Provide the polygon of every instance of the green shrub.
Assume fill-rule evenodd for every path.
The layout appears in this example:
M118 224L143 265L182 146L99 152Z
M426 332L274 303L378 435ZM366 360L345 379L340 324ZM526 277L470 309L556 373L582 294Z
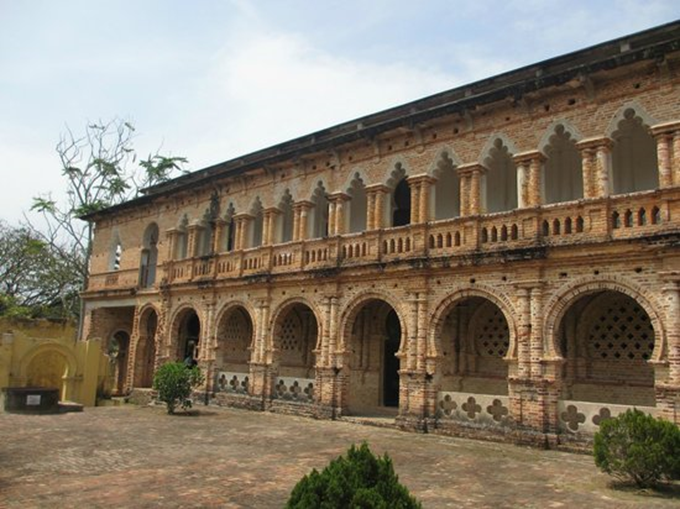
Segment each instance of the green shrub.
M634 408L614 418L603 421L594 439L594 456L596 465L603 471L623 481L632 481L640 487L651 487L663 480L680 479L680 429L673 423L652 417Z
M399 481L394 471L391 459L386 454L382 457L375 457L365 442L357 449L353 444L346 454L334 460L320 473L315 469L295 486L285 508L296 509L323 509L346 508L386 509L397 509L420 508L420 504Z
M154 375L153 388L158 391L158 399L166 404L168 414L173 414L178 404L184 410L191 408L192 404L190 397L192 389L202 384L205 379L197 366L189 368L180 362L163 364Z

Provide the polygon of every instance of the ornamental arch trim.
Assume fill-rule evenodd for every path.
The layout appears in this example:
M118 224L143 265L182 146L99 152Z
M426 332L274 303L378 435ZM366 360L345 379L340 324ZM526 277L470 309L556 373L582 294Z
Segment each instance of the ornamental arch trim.
M564 132L569 134L569 137L572 142L576 143L582 140L583 136L580 132L577 127L572 124L569 120L563 119L557 119L550 123L544 132L539 142L538 149L543 155L547 155L546 152L547 147L550 145L551 139L556 133L556 129L560 126L564 129Z
M404 318L406 311L397 303L395 299L386 293L373 290L367 290L361 292L353 297L344 307L340 315L339 330L339 343L338 348L340 352L345 352L348 347L348 339L351 335L354 320L365 304L373 300L379 300L388 304L396 313L400 323L401 333L399 351L403 351L405 345L405 341L408 336L408 327Z
M301 304L307 306L312 312L317 323L317 343L315 346L315 350L319 348L322 336L323 328L324 324L322 319L322 315L314 302L302 297L291 297L278 304L272 312L268 325L269 334L267 334L267 347L272 349L276 346L274 343L275 339L276 325L278 321L284 314L288 310L297 304Z
M455 168L463 164L461 159L451 145L443 145L436 150L436 151L428 166L427 175L437 178L439 171L439 163L447 158L452 162L452 166Z
M555 359L562 359L557 331L565 315L574 303L584 296L601 291L612 291L621 293L633 299L642 307L649 317L654 333L654 347L651 362L660 362L666 354L666 335L661 313L656 310L662 309L657 298L649 292L644 290L638 285L621 277L610 276L599 278L583 278L563 286L553 294L544 307L543 344L545 357Z
M479 285L474 288L461 288L454 291L439 301L435 309L430 315L430 328L428 336L428 357L435 357L441 355L442 350L441 343L441 334L444 323L450 311L459 303L469 298L477 297L486 299L498 307L502 313L508 325L509 335L509 345L505 360L515 359L517 355L517 325L514 318L518 314L509 297L485 285Z
M486 165L486 160L490 157L491 151L495 146L496 140L500 140L503 146L507 147L508 153L512 156L521 152L513 141L505 134L501 132L491 133L479 154L477 162L482 165Z
M19 367L19 374L20 378L25 379L28 375L28 368L33 360L38 356L48 352L54 352L64 357L67 367L66 377L72 377L76 375L78 368L78 363L76 358L72 351L63 345L56 343L48 343L34 346L21 359Z
M629 110L633 110L635 114L634 118L638 118L641 120L644 127L649 128L658 123L657 119L651 116L643 105L636 100L633 100L625 103L617 110L608 123L605 134L609 137L612 138L617 131L620 122L625 119L626 112Z

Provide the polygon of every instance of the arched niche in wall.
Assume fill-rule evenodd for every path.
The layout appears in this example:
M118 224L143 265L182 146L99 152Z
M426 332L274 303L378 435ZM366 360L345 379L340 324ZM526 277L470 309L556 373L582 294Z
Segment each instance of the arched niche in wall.
M224 252L229 252L233 251L235 244L235 222L234 218L235 214L235 209L233 203L230 203L223 217L224 222L224 226L222 230L222 237L220 240L220 249Z
M309 234L310 238L319 238L328 236L329 217L328 216L329 203L326 190L323 184L320 180L313 192L311 199L313 206L308 218L309 224Z
M648 130L649 126L645 123L642 116L637 114L636 110L628 107L623 113L623 117L616 125L616 130L610 135L614 141L612 153L613 183L613 194L619 194L654 189L658 187L658 164L655 140Z
M544 168L545 202L549 204L576 200L583 198L583 182L581 162L581 157L575 143L574 135L566 129L564 125L559 124L554 127L546 145L542 147L546 158Z
M293 206L294 202L290 190L286 189L278 205L280 212L280 214L278 218L277 237L280 242L289 242L293 240L293 231L294 215Z
M512 152L505 141L498 136L489 148L484 159L484 164L488 170L483 180L482 191L486 197L486 212L491 213L512 210L518 207L517 178L516 166L512 157Z
M389 208L390 225L394 227L402 226L410 224L411 216L411 195L410 188L407 181L405 169L401 163L396 163L387 184L391 191L390 193Z
M184 214L180 220L177 229L176 238L174 258L178 259L183 259L187 257L188 245L188 226L189 222L187 214Z
M139 279L141 288L147 288L153 286L156 280L156 271L158 259L158 250L157 246L159 238L159 230L158 226L155 222L149 224L144 231L142 242L142 248L140 260L140 274Z
M254 202L250 210L250 214L253 218L249 227L249 238L248 247L257 247L262 245L263 239L263 208L259 197L257 197Z
M356 173L350 184L347 193L350 197L349 207L347 206L349 233L362 232L366 230L367 216L367 199L365 185L359 173Z
M460 214L460 192L459 179L456 170L456 165L447 151L441 153L437 160L433 175L437 180L434 186L434 216L436 220L458 217Z

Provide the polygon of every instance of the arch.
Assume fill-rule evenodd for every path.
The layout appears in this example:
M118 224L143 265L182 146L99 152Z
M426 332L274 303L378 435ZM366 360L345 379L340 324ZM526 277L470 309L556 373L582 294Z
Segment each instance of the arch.
M583 187L582 164L581 156L575 144L580 138L571 131L562 123L556 123L551 131L545 133L540 150L545 154L544 175L545 202L549 204L576 200L583 197Z
M632 109L635 113L635 117L640 119L641 123L648 128L659 123L657 119L650 115L644 106L636 100L632 100L625 103L617 110L610 120L606 129L606 136L613 138L614 133L619 129L619 123L626 118L626 112Z
M255 323L251 307L242 301L232 301L223 306L217 316L215 323L216 335L215 339L216 361L216 370L225 369L229 371L248 372L255 340Z
M70 349L58 343L42 343L30 349L22 358L19 364L19 374L22 379L26 379L28 375L28 369L31 363L37 356L47 352L53 352L63 357L66 361L67 369L66 374L67 378L76 375L78 365L76 357Z
M460 165L458 157L452 150L445 149L441 149L438 154L437 158L431 167L429 173L438 180L431 188L433 196L431 197L430 202L434 212L433 217L437 220L458 217L460 214L460 183L456 168Z
M401 178L412 176L412 166L407 158L402 155L396 155L389 159L388 163L384 168L382 175L377 183L383 183L392 189L394 188ZM395 179L395 172L399 172L401 174Z
M428 357L442 356L441 337L441 332L445 321L450 311L458 304L467 299L476 297L486 299L499 308L508 324L509 334L509 345L505 359L515 359L517 355L517 325L514 318L519 315L508 296L497 292L492 288L485 285L476 285L475 288L462 287L451 292L439 302L430 316L430 329L428 333Z
M276 238L281 242L289 242L293 240L293 230L294 214L293 207L294 201L289 189L286 189L278 203L278 208L280 213L277 219L277 233Z
M172 347L174 347L177 360L182 361L188 357L197 358L198 348L202 341L205 329L200 314L194 306L190 304L183 304L172 314L170 334ZM192 314L196 317L198 330L188 330L186 320L190 318Z
M633 299L642 307L649 317L655 333L655 340L652 361L660 361L666 353L666 334L660 314L656 310L661 308L655 298L647 293L638 285L623 278L614 276L593 276L595 277L583 278L566 284L554 292L544 307L545 313L543 328L544 351L546 357L554 359L562 359L557 331L566 313L576 301L589 294L607 290L621 293Z
M147 304L139 310L138 334L137 337L132 339L135 343L130 350L134 352L133 383L133 387L150 388L152 385L157 348L158 338L157 334L159 313L157 308L152 304Z
M328 236L329 226L329 205L328 194L322 180L319 180L311 196L311 200L313 207L308 217L308 230L310 238L323 238Z
M404 311L393 296L384 292L371 290L361 292L345 305L343 311L340 315L340 342L339 349L344 352L346 349L348 335L351 334L351 329L352 323L358 313L365 304L373 300L382 300L395 310L399 319L402 330L402 343L400 347L400 352L404 345L403 339L407 337L407 325L405 321L402 317L406 315Z
M516 152L512 143L506 138L499 135L491 138L492 142L488 142L482 154L483 164L488 169L482 179L482 201L485 205L486 212L501 212L516 209L518 205L517 171L513 156ZM486 185L490 178L493 185Z
M550 143L552 138L560 127L566 136L567 134L569 139L576 143L582 140L583 136L576 126L574 126L568 119L557 119L552 121L543 134L539 142L538 148L540 152L547 156L546 149Z
M156 223L152 222L145 229L142 240L142 248L140 260L140 264L139 283L142 288L149 288L155 284L158 258L158 249L157 245L159 240L159 229Z
M320 330L323 324L322 315L315 303L303 297L291 297L278 304L272 313L268 325L271 331L282 315L286 312L293 306L297 304L303 305L309 308L313 313ZM319 341L321 336L319 335ZM271 344L267 346L271 346Z
M658 164L656 143L649 130L652 120L643 110L638 110L632 107L620 109L615 116L616 122L615 129L609 134L614 141L612 152L613 193L619 194L654 189L659 186L658 175Z
M520 153L514 142L508 136L501 132L497 132L490 135L482 149L478 158L478 163L484 165L486 160L495 146L498 139L503 145L508 148L509 153L514 154Z
M249 213L252 217L252 219L249 223L248 234L248 247L257 247L263 244L263 226L264 218L262 202L259 196L256 196L252 203L251 207L249 209Z
M345 219L349 233L356 233L366 231L367 221L368 205L365 184L358 171L351 180L350 185L347 189L347 193L350 197L350 201L347 207L347 215Z

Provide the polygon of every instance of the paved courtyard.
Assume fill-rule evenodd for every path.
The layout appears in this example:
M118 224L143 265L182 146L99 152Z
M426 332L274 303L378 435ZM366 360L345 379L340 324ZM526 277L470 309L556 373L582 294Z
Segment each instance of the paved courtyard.
M375 452L389 452L402 482L429 508L448 507L679 507L678 493L655 494L611 490L608 477L597 472L589 456L531 449L508 445L410 433L343 422L322 421L264 413L200 407L198 416L167 416L161 408L123 407L87 408L84 413L47 416L0 415L0 508L57 507L61 508L134 507L230 507L281 508L294 484L313 467L320 469L330 460L345 451L350 444L366 440Z

